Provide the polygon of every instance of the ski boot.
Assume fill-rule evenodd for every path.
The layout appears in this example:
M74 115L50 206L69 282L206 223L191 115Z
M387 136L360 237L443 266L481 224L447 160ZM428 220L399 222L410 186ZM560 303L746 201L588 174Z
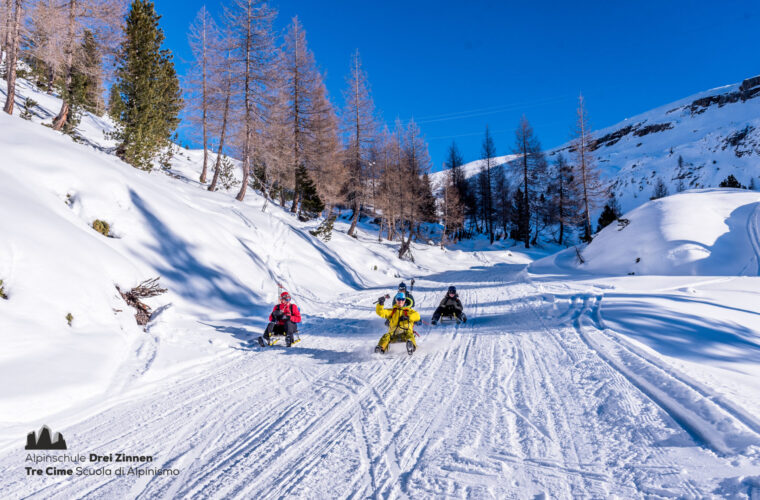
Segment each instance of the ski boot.
M294 343L293 336L292 334L286 334L285 341L286 347L291 347L293 344Z
M431 325L435 326L436 324L437 326L438 321L437 319L433 319L432 321L431 319Z
M268 342L265 340L263 336L259 336L257 339L259 345L263 348L268 346Z
M385 350L379 345L377 345L374 350L374 353L378 354L384 354L385 352Z
M415 344L410 340L407 340L406 343L406 347L408 355L410 355L410 356L415 352L416 348Z

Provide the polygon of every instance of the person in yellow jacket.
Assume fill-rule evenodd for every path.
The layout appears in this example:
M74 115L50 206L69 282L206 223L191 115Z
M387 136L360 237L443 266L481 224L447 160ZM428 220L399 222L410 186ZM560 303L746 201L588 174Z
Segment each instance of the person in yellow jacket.
M414 323L421 320L420 314L409 306L406 305L406 295L400 292L394 298L394 303L391 309L384 308L385 296L379 298L376 307L376 312L378 316L389 320L389 327L388 332L383 335L375 349L375 353L385 353L390 342L401 342L406 341L407 352L410 356L416 349L416 343L413 329Z

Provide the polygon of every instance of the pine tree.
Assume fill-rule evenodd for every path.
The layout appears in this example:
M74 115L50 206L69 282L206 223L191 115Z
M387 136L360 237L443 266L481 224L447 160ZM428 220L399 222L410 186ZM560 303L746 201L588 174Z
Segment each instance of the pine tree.
M726 188L744 188L741 184L735 177L732 173L728 177L719 183L719 187ZM665 195L667 197L667 191Z
M311 127L312 135L310 148L312 152L310 164L317 190L321 199L325 202L329 218L333 207L340 201L340 191L346 175L344 169L345 164L342 160L342 149L340 144L338 120L333 107L328 98L326 88L320 77L319 82L315 83L313 99L314 105L314 113L311 118Z
M445 169L451 170L452 182L457 190L458 197L458 202L462 211L462 218L464 223L464 215L467 214L472 217L477 210L475 199L470 188L470 184L466 178L462 168L464 161L462 156L455 142L452 141L444 166ZM458 230L458 238L464 237L464 224L460 224Z
M504 165L500 165L494 172L495 181L494 185L495 213L496 219L501 226L503 236L508 238L510 233L509 228L513 219L512 206L512 195L509 183L507 179Z
M202 6L191 25L189 30L188 39L193 56L193 65L188 82L186 95L188 99L189 109L189 120L201 134L201 143L203 150L203 162L199 180L202 184L206 182L209 162L209 140L211 121L212 93L213 89L212 80L214 57L218 57L214 50L214 44L219 38L218 29L213 19L205 6Z
M77 55L78 64L73 68L68 89L62 91L68 103L69 110L67 119L64 123L62 130L66 133L72 133L80 120L82 109L94 113L102 109L101 86L101 61L98 49L93 33L86 29L82 44Z
M539 212L539 198L543 192L542 181L547 169L545 157L541 149L540 143L535 136L527 118L523 116L516 131L515 138L514 153L520 156L518 163L522 172L522 187L521 191L523 198L518 205L521 211L514 213L520 220L518 224L520 231L520 238L524 243L525 248L529 248L532 240L535 244L537 240L539 230L537 216ZM531 239L531 231L535 229L535 236Z
M376 124L374 103L371 96L366 74L362 69L358 49L352 57L350 74L346 81L347 86L344 92L345 107L342 115L344 130L348 139L346 158L348 170L348 180L346 184L346 198L354 212L347 235L353 236L358 220L363 198L367 155L376 135Z
M658 177L652 196L651 195L650 200L653 200L665 197L669 195L668 190L662 178Z
M53 51L52 54L56 61L50 61L51 66L60 70L62 94L62 102L60 111L53 121L52 126L54 130L63 130L67 125L67 121L72 117L72 84L77 72L93 71L93 67L88 67L86 61L79 56L79 47L87 42L85 38L88 31L94 36L92 42L99 38L104 45L111 46L117 38L111 34L122 19L122 8L123 2L119 0L66 0L55 5L60 18L54 29L57 33L55 38L59 38L62 51ZM100 80L101 76L101 69L90 75Z
M241 187L236 197L237 201L243 201L248 187L250 175L255 166L256 159L265 156L258 150L264 141L256 137L255 131L266 119L269 87L272 83L272 74L274 53L271 27L276 13L263 0L232 0L230 8L225 10L227 39L230 43L229 49L231 53L235 80L234 85L239 91L242 102L237 104L241 112L237 119L241 122L240 135L243 177ZM262 192L267 200L266 184L262 184ZM261 210L267 207L265 202ZM266 162L261 164L266 168Z
M182 104L179 85L170 51L161 49L164 36L158 24L160 17L155 12L153 3L148 0L133 0L125 28L125 39L117 60L117 85L124 107L117 136L121 140L116 152L120 157L137 168L151 170L153 160L157 153L168 146L171 136L179 121L178 116Z
M443 227L440 247L445 248L449 234L456 235L459 231L463 221L463 208L459 196L459 191L455 183L454 169L449 169L444 175L444 180L442 192L441 219L442 217ZM454 236L455 241L457 236Z
M119 90L118 84L113 84L110 88L109 94L108 105L108 113L111 118L117 123L121 122L122 118L122 114L124 111L124 103L122 99L121 94Z
M325 207L317 192L315 184L312 180L305 166L302 163L297 169L295 175L296 179L296 183L300 188L300 198L299 217L302 221L317 217Z
M604 228L622 216L620 206L615 196L614 192L611 192L607 202L604 207L603 211L598 220L598 225L597 232L600 232Z
M573 167L569 165L561 153L557 157L557 158L552 170L551 178L553 183L551 187L549 203L552 205L552 211L555 223L559 224L559 233L557 241L560 245L566 240L565 235L566 231L569 227L577 225L581 220L581 215L582 210L580 204L581 198L577 190L578 185L575 181L574 176Z
M524 214L528 211L526 198L522 189L518 188L514 195L512 209L513 214L518 214L513 220L513 228L510 234L511 238L517 241L526 241L530 232L530 228L526 225L529 221L523 216L518 215L520 214Z
M430 178L427 172L425 172L422 177L421 181L420 208L420 220L424 222L433 223L438 222L436 200L435 196L433 194L433 190Z
M489 235L490 243L494 243L494 230L493 226L494 210L492 178L492 170L494 167L494 159L496 155L496 151L493 139L490 133L488 126L486 126L486 130L481 149L481 168L479 184L479 191L485 230Z

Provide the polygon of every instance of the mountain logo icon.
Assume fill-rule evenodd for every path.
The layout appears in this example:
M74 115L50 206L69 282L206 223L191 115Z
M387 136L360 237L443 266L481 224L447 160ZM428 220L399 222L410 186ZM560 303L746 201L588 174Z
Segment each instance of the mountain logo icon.
M52 439L50 430L45 424L38 433L32 432L28 433L27 437L26 450L67 450L67 446L64 437L58 431Z

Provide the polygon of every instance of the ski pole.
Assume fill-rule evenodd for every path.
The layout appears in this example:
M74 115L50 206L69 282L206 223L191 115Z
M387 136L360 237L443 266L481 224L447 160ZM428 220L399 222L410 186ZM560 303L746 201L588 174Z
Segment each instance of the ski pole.
M385 294L384 296L386 299L390 298L390 295L389 294ZM379 299L375 301L371 304L375 305L373 304L377 304L379 303Z

